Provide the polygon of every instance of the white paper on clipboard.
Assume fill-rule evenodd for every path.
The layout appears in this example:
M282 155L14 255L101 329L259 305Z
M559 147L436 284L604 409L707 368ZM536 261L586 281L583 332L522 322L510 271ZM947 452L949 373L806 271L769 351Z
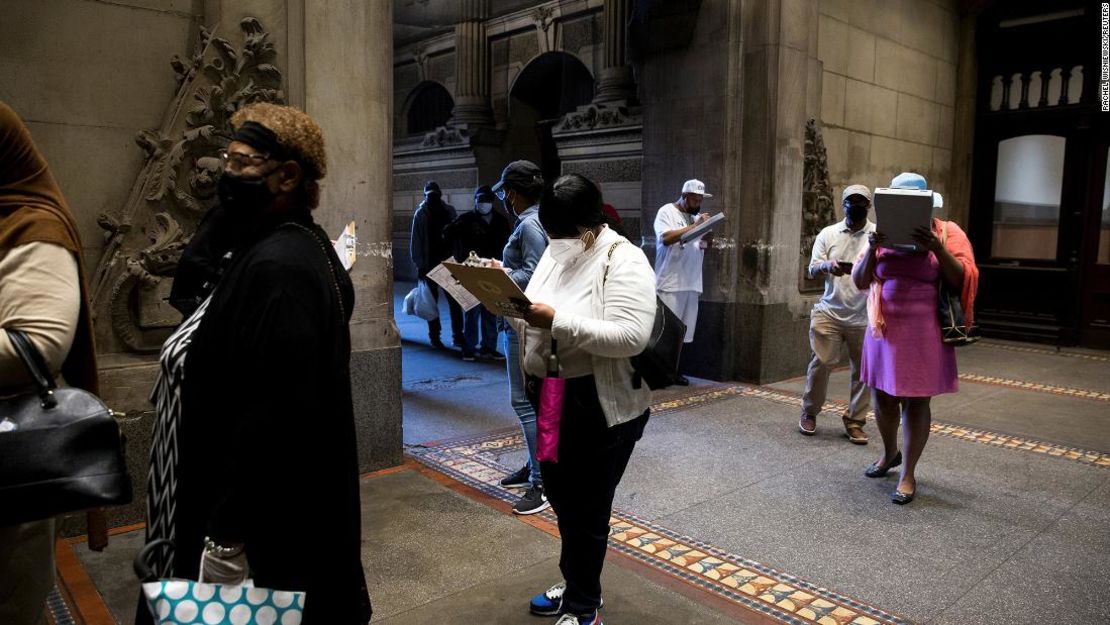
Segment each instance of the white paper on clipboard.
M482 303L479 300L458 282L447 267L442 263L431 270L426 276L432 280L446 291L460 306L465 311L469 311Z
M721 223L725 217L723 213L717 213L702 223L696 226L681 236L679 241L684 244L696 239L707 233Z
M873 195L873 205L875 210L876 230L887 237L881 247L912 251L917 250L917 245L912 235L915 229L920 226L929 227L931 223L934 199L932 191L911 189L876 188Z
M447 268L459 283L495 315L523 319L524 313L532 305L529 300L503 269L474 266L446 262L442 265Z

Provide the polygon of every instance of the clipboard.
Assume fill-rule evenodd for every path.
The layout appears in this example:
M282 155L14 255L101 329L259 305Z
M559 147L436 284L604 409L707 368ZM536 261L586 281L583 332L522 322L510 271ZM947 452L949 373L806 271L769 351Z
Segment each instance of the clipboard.
M887 236L881 246L893 249L907 251L919 251L919 247L912 236L916 227L930 227L934 200L933 191L910 189L875 188L873 196L873 205L875 210L876 230Z
M483 304L491 312L496 315L523 319L525 313L532 304L516 284L503 269L467 265L444 261L443 265L460 284Z
M680 237L679 242L683 244L687 243L700 237L707 233L721 223L725 217L723 213L717 213L704 222L691 229Z

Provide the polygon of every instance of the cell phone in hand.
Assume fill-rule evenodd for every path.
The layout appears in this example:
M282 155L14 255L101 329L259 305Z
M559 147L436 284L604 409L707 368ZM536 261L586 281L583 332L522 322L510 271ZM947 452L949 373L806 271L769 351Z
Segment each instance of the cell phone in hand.
M853 268L854 264L852 262L842 261L837 261L838 266L839 265L840 269L846 272L851 272Z

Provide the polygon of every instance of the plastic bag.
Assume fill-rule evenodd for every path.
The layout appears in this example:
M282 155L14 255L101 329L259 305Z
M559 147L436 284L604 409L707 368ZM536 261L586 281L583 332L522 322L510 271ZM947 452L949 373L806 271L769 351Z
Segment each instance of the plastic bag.
M439 318L439 313L437 301L430 288L425 281L421 280L416 287L405 297L403 309L406 314L412 314L421 318L427 321L432 321Z

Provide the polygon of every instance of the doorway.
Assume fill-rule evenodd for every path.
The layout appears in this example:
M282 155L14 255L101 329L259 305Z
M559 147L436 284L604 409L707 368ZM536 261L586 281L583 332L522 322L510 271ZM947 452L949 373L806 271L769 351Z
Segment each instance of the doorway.
M1060 2L1047 11L1042 2L1003 3L980 16L977 37L979 56L979 90L969 232L982 271L977 313L985 335L1067 345L1110 346L1110 212L1110 187L1106 185L1110 129L1098 110L1098 15L1080 2Z

